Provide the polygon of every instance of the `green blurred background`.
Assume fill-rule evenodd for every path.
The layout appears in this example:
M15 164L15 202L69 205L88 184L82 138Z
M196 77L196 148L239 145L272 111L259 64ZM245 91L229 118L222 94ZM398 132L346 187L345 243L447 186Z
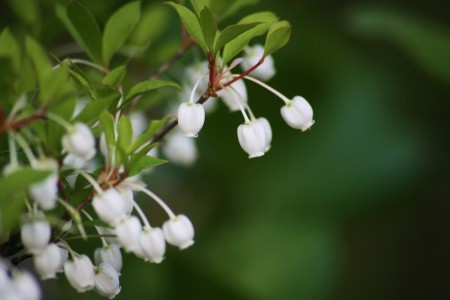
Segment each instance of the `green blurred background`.
M162 265L147 264L127 254L121 279L122 291L116 299L230 299L237 300L294 299L317 300L348 299L450 299L450 96L450 26L448 22L450 1L275 1L263 0L255 6L244 9L235 19L256 11L271 10L293 24L293 34L289 45L274 55L278 74L270 83L289 97L302 94L314 107L316 123L310 131L301 133L288 127L281 118L279 111L282 102L264 90L248 83L250 103L256 114L266 116L271 122L274 134L272 148L264 157L250 160L237 144L236 129L243 119L239 114L229 114L225 106L208 117L198 143L201 156L197 164L189 169L169 165L161 166L146 178L148 185L178 211L190 216L196 228L196 245L188 250L180 252L170 248ZM30 32L50 49L69 41L53 14L52 1L9 0L0 5L0 28L10 26L17 32ZM163 17L158 22L165 31L156 30L154 46L150 46L134 71L144 77L177 48L179 26L176 13L165 7ZM63 279L44 283L46 299L98 299L96 293L76 294ZM81 1L91 9L101 25L125 1L86 1ZM156 225L164 220L162 213L144 200L143 205ZM78 244L80 250L91 252L99 243ZM157 1L144 1L143 7L150 11ZM150 109L149 116L159 115ZM172 72L182 67L183 61Z

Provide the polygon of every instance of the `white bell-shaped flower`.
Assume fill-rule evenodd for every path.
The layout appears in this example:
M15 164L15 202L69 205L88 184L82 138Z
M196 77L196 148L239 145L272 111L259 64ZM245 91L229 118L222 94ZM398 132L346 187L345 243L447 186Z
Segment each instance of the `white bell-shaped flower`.
M126 215L126 209L125 201L122 197L120 193L114 188L109 188L109 189L100 194L96 194L93 199L92 202L95 211L100 218L101 219L106 222L113 225L120 221L120 219Z
M270 149L271 145L272 137L272 130L270 124L266 118L262 117L260 117L255 121L253 122L260 124L260 125L263 129L265 137L265 152L266 152Z
M204 108L201 104L197 104L192 102L185 102L180 105L178 112L178 123L180 128L184 134L188 137L197 137L199 132L203 126L205 119L205 112Z
M73 261L67 261L64 265L64 269L65 275L71 286L78 292L82 293L94 289L94 284L95 278L94 267L91 261L88 256L84 255L79 255L74 257L73 256Z
M143 253L144 258L147 262L148 260L154 263L160 263L164 258L166 247L164 235L163 231L157 227L151 228L146 228L142 231L140 239L140 243Z
M38 282L33 275L27 272L13 272L13 284L19 298L15 298L18 300L38 300L42 298L41 290Z
M49 223L45 220L41 219L35 219L25 222L21 227L21 240L25 247L29 252L33 254L37 254L43 251L47 245L50 240L51 234L51 227Z
M32 184L29 189L29 192L31 196L38 204L43 210L49 210L54 208L56 204L58 188L57 187L58 178L57 176L58 164L55 160L51 159L47 159L41 162L34 168L40 170L48 170L52 172L49 176L42 181Z
M134 196L132 190L128 188L123 188L120 186L119 185L118 191L123 200L125 206L124 211L126 215L130 215L132 213L134 205Z
M107 263L114 267L114 268L120 276L120 273L123 265L122 256L119 246L115 244L109 244L101 248L97 248L94 253L94 260L96 265L100 265L102 263Z
M244 71L248 70L254 66L261 60L264 55L264 47L261 45L254 45L256 46L246 48L244 57L241 65ZM263 81L267 81L271 79L275 75L276 71L274 66L274 62L273 57L270 55L266 56L264 62L253 71L250 74L250 75Z
M194 244L194 228L190 220L184 215L179 215L167 221L163 225L163 230L166 241L170 244L177 247L182 250L187 248Z
M267 147L265 130L262 124L254 121L240 125L237 130L239 142L244 151L249 154L249 158L253 158L263 156L265 152Z
M198 156L198 151L194 140L185 136L181 134L176 133L172 133L167 136L165 144L163 148L163 152L170 161L176 164L188 167L193 165L193 163L197 160Z
M35 268L39 274L42 280L56 278L56 273L60 271L67 260L68 255L67 250L61 249L55 243L50 243L41 253L34 255L33 259Z
M313 111L311 106L304 98L300 96L296 96L289 102L281 108L281 112L282 116L289 126L304 131L310 128L314 124L313 115Z
M113 266L108 263L103 262L96 268L95 275L95 291L100 295L112 299L119 293L121 289L119 280L119 276L117 272Z
M224 88L217 93L220 98L221 98L231 111L236 111L240 110L240 106L245 107L248 100L247 90L244 81L242 79L235 82L229 87ZM235 94L238 93L239 95Z
M63 146L69 153L74 155L85 160L91 159L96 153L95 142L94 136L88 126L82 123L76 123L68 133L62 138L62 142Z
M121 246L128 252L140 251L140 237L142 230L142 226L139 220L136 216L130 216L123 219L117 224L115 228L118 241Z

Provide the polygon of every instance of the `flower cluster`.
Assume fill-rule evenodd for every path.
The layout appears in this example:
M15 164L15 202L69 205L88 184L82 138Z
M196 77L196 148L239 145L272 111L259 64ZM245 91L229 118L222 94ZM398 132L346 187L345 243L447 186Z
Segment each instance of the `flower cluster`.
M299 96L289 99L263 82L272 78L276 73L272 56L264 56L264 47L258 44L253 47L246 47L244 58L236 59L230 67L221 66L217 72L219 75L216 84L217 97L221 98L231 111L241 111L244 118L244 123L238 127L237 132L239 142L244 151L248 153L250 158L263 156L271 147L272 131L270 124L266 118L262 117L256 118L253 113L248 103L248 96L244 78L260 85L278 96L285 104L281 109L281 115L290 127L304 131L308 129L314 124L312 107L303 97ZM208 65L205 63L199 63L189 68L187 73L190 77L190 82L195 81L188 101L181 104L178 110L178 124L186 137L197 137L205 121L205 109L202 104L194 102L195 97L199 97L198 90L202 87L206 89L208 69L201 69ZM244 74L240 75L231 73L232 69L239 64L243 67ZM216 72L215 66L209 65ZM252 69L255 65L257 68Z

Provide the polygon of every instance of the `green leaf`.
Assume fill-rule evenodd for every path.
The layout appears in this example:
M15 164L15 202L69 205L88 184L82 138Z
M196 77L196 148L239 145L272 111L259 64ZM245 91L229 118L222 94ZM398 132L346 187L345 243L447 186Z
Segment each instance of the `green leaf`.
M122 115L119 120L117 128L118 134L118 145L123 149L127 149L132 142L133 136L133 130L131 122L128 116L126 115ZM126 150L125 153L127 152Z
M200 23L204 38L209 50L214 53L214 43L218 32L216 20L214 16L210 10L206 5L202 10L200 14Z
M12 64L12 66L16 74L19 72L21 59L20 54L21 52L18 44L8 28L5 28L0 35L0 57L5 57L11 60Z
M201 12L205 6L210 7L210 4L211 0L190 0L191 3L197 15L200 16Z
M47 133L46 131L47 139L46 150L52 155L56 157L60 156L62 148L61 143L61 138L66 132L65 128L58 123L50 119L47 124ZM76 106L76 99L74 92L73 95L66 97L64 101L58 102L48 108L53 113L66 120L71 120L74 110ZM71 89L75 90L73 83L64 84L66 89L72 88Z
M104 133L105 133L106 141L108 146L114 146L115 142L114 125L114 118L109 112L105 111L101 114L101 115L99 119L101 128L102 128Z
M33 63L36 75L41 89L44 88L44 82L48 77L52 67L50 62L44 49L39 43L32 38L27 36L25 40L25 43L28 56L30 57Z
M135 155L131 157L130 169L128 170L129 174L129 176L133 176L138 174L142 171L159 165L167 163L168 161L160 159L147 155L140 156L139 154L135 154ZM137 158L137 156L138 155L141 157Z
M103 36L103 61L106 66L108 65L112 57L119 47L122 46L139 20L141 11L140 6L141 5L140 1L136 1L127 4L123 6L114 13L108 20L105 26Z
M120 100L120 93L115 90L111 89L107 89L102 91L100 97L96 100L90 101L77 117L75 119L80 122L86 123L90 123L96 120L102 113L105 110L114 102Z
M169 115L164 118L159 120L156 120L152 121L148 128L141 134L137 137L133 143L128 149L127 153L133 153L147 143L149 143L153 137L172 117L173 116Z
M165 2L169 5L175 9L179 15L184 26L191 37L199 44L202 49L206 51L207 47L199 21L195 14L190 10L184 6L173 2Z
M91 98L97 100L98 96L95 89L91 84L90 81L87 76L81 68L80 68L69 59L65 59L63 62L59 62L62 66L66 67L66 69L72 76L74 78L88 91L89 95Z
M286 21L279 21L271 26L267 35L265 46L265 50L264 55L267 56L272 54L285 46L288 42L290 38L291 32L291 25Z
M151 42L162 35L166 33L166 29L170 24L170 12L164 7L158 4L151 5L145 6L141 14L141 17L138 23L135 27L129 39L129 43L137 46L142 48L147 46Z
M237 24L231 25L225 28L220 34L215 44L215 52L219 51L221 48L231 41L236 38L240 35L252 29L256 26L260 24L261 23L251 23L247 24Z
M30 185L42 181L52 173L52 171L36 170L30 167L24 167L0 179L0 189L3 193L0 193L1 197L6 197L7 199L8 195L12 195L18 191L26 189Z
M124 78L126 74L127 68L126 70L126 65L124 65L115 68L106 75L102 81L103 84L113 87L117 87L122 81Z
M102 63L102 37L100 29L91 12L86 8L77 2L72 2L67 7L57 6L57 14L66 27L69 32L72 36L85 50L90 57L97 63Z
M180 86L174 82L161 80L147 80L149 81L144 81L137 84L130 89L126 96L126 101L129 101L139 95L153 90L165 87L172 87L181 90Z
M243 50L253 38L262 35L266 33L271 25L277 21L278 21L278 17L274 13L270 12L259 12L248 16L239 21L238 24L246 24L258 22L261 22L261 24L257 25L253 28L245 32L234 39L225 45L223 52L223 63L226 64Z

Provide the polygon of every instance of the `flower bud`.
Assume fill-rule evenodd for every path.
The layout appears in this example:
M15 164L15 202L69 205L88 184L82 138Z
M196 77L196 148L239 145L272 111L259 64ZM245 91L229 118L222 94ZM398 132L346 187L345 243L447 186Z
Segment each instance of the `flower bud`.
M243 107L245 107L248 101L247 90L244 82L242 79L235 82L229 87L224 88L217 93L220 98L221 98L231 111L236 111L240 110L239 103ZM239 95L238 97L237 92Z
M96 265L100 265L102 263L107 263L111 265L117 272L120 275L121 270L123 265L121 252L119 246L115 244L111 244L104 246L101 248L97 248L95 251L94 256L94 260Z
M244 71L246 71L257 64L264 56L264 47L260 45L256 45L251 48L249 47L245 49L245 55L241 65ZM275 75L276 71L274 65L273 57L269 55L270 56L266 56L264 62L253 71L249 74L252 76L263 81L267 81L271 79Z
M265 137L265 150L263 151L267 152L270 148L271 146L272 136L272 130L270 124L266 118L262 117L261 117L254 121L254 122L258 124L262 127Z
M310 105L303 97L297 96L293 98L294 99L281 108L281 112L282 116L289 126L304 131L310 128L314 124L312 107Z
M36 219L29 221L25 222L21 227L21 240L25 247L29 252L33 254L37 254L41 252L47 245L50 240L51 234L51 228L49 223L45 220Z
M162 230L158 227L150 228L145 228L141 234L140 240L140 244L143 252L143 255L146 261L148 260L154 263L160 263L164 258L165 250L166 248L164 235Z
M205 119L205 111L202 105L189 102L185 103L182 103L179 108L178 113L178 123L180 128L184 134L188 137L197 137L199 132L203 126Z
M187 167L192 165L196 161L198 156L198 152L194 141L187 137L180 134L169 134L166 139L166 143L163 149L164 153L170 161L176 164L182 165Z
M95 291L100 295L112 299L119 293L121 289L119 280L119 276L117 272L114 267L107 263L103 262L96 268L95 275Z
M126 252L131 252L140 250L140 236L142 229L141 224L139 220L136 216L130 216L123 219L117 224L115 228L118 240L120 245L124 248Z
M74 257L73 256L73 261L67 261L64 265L64 269L65 275L71 286L79 292L81 293L94 289L94 282L95 278L94 267L91 261L88 256L84 255L79 255Z
M255 122L251 122L247 124L243 124L238 127L238 139L240 144L244 151L249 154L249 158L253 158L263 156L267 148L265 131L263 125L260 123Z
M185 249L189 247L194 244L194 229L192 224L190 220L184 215L179 215L167 221L163 225L163 230L166 241L170 244L177 247L181 250Z
M42 296L41 292L40 287L36 279L30 273L26 272L13 272L13 284L15 289L17 293L18 298L14 298L12 299L31 300L39 300Z
M124 200L116 189L111 188L100 194L96 194L93 199L92 202L95 211L101 220L113 225L117 223L126 213L125 201Z
M94 156L96 152L95 145L95 140L88 126L82 123L77 123L73 125L72 130L65 135L62 140L63 147L71 154L76 156L85 160L89 160Z
M61 249L56 244L52 243L47 245L41 253L34 255L33 259L34 265L42 280L56 278L56 273L60 271L67 260L68 256L67 250Z
M54 208L56 204L57 194L58 191L57 186L58 177L57 176L58 165L56 161L52 159L48 159L38 164L35 168L39 170L48 170L53 172L49 176L42 181L32 184L29 189L29 192L31 196L38 204L43 210L49 210Z

